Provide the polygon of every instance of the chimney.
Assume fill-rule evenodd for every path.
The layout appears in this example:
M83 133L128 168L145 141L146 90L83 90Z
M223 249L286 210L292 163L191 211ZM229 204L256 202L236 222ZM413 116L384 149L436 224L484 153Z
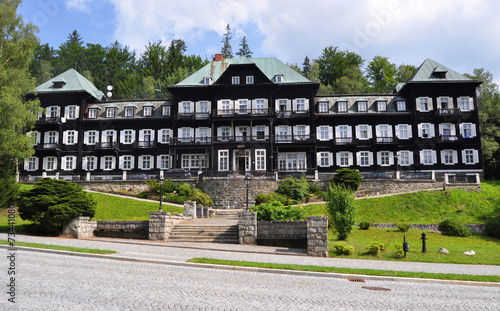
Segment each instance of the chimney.
M221 54L215 54L215 61L222 61L223 59L223 55Z

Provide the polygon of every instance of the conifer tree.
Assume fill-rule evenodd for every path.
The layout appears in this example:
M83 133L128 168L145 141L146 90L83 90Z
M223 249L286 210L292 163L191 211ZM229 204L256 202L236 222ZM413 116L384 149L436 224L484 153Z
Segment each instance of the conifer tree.
M244 35L240 43L240 48L238 52L235 54L241 57L243 56L247 57L251 57L253 53L250 49L247 42L246 37L245 35Z
M227 24L226 28L226 32L223 36L223 40L222 41L223 45L221 51L222 56L226 59L228 59L233 58L232 49L230 42L232 38L231 29L229 24Z

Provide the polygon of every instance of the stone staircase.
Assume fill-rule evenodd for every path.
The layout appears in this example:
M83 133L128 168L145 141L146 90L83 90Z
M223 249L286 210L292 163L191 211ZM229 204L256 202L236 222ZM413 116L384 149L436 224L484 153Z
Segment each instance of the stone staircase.
M216 210L214 217L210 218L198 218L184 221L174 226L169 238L169 241L174 242L187 242L224 243L239 244L238 214L242 211L238 210Z

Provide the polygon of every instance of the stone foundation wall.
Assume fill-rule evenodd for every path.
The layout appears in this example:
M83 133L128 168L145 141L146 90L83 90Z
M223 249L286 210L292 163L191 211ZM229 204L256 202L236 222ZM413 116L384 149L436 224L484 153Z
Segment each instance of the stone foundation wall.
M258 230L257 231L258 239L282 239L307 240L307 221L258 221L257 226Z
M97 225L94 232L94 236L101 237L121 238L132 239L148 239L149 221L97 221Z
M411 229L424 230L438 230L438 224L412 224L412 225ZM466 224L467 227L474 233L484 232L484 224ZM384 223L375 223L377 224L372 224L371 227L378 228L392 228L397 229L397 228L394 224Z
M246 185L244 179L224 179L216 180L218 179L210 180L205 180L197 183L196 186L211 197L214 203L214 208L219 209L235 209L246 208ZM278 182L271 180L263 180L253 179L250 181L249 192L249 206L255 205L255 196L260 193L264 193L267 194L278 189Z
M139 193L150 190L144 181L127 181L117 180L115 181L76 181L75 183L79 184L84 190L88 190L92 191L108 193L137 196Z
M399 180L391 179L389 180L364 180L362 181L358 190L355 194L357 198L358 197L373 196L377 195L394 194L412 192L426 190L443 189L443 181L421 180L405 180L403 179Z

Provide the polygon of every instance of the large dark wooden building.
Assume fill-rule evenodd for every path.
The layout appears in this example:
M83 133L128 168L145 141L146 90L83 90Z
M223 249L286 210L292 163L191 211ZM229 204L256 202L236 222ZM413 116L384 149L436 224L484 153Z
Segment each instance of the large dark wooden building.
M255 58L223 59L218 55L215 60L183 81L170 87L173 100L145 100L111 101L75 70L70 70L37 87L36 92L45 110L36 123L36 154L25 161L20 173L23 179L35 179L44 176L68 179L119 179L158 178L160 171L180 177L195 176L201 172L206 176L224 177L248 173L257 176L315 175L329 177L340 168L354 168L366 175L376 172L396 178L426 174L482 174L482 168L476 90L480 82L468 78L428 58L406 83L398 85L392 94L376 94L316 96L319 84L307 79L275 58Z

